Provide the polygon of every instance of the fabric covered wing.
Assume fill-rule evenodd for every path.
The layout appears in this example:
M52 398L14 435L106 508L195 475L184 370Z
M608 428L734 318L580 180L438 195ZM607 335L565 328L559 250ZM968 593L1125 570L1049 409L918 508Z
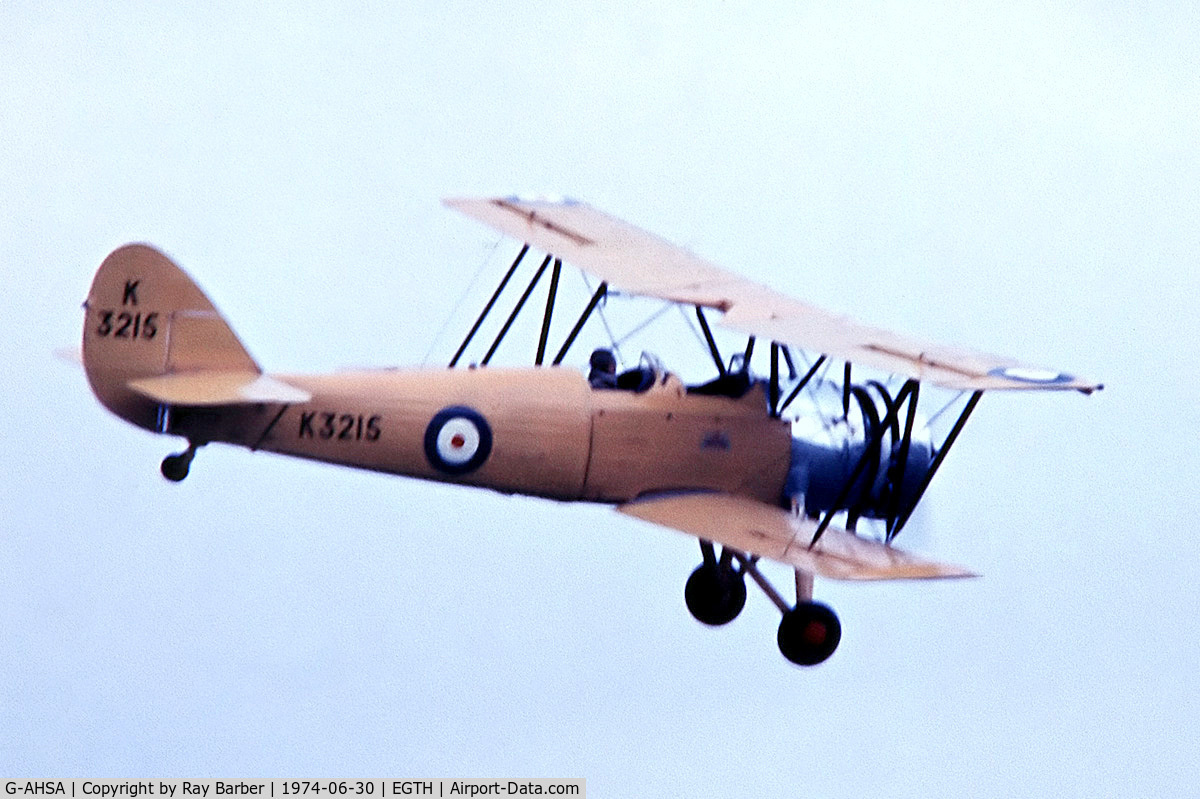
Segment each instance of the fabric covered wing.
M694 493L651 497L634 501L618 507L622 513L684 532L747 553L783 563L813 574L840 580L879 580L972 577L973 573L960 567L925 559L836 528L828 528L812 551L807 548L817 527L816 522L747 497L714 493Z
M552 254L628 293L717 309L725 313L719 324L730 329L954 389L1072 389L1089 392L1101 386L1057 371L1028 367L1006 358L968 350L934 345L863 324L794 299L722 269L687 250L585 204L569 200L509 198L447 199L446 204L508 235Z

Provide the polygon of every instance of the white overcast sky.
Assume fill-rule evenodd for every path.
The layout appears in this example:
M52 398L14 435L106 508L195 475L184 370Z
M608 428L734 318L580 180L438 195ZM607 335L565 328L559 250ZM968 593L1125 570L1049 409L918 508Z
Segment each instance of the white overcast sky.
M586 776L591 796L1192 796L1199 777L1200 665L1197 386L1200 278L1200 18L1193 3L638 3L0 3L0 278L0 773L15 776ZM840 651L816 670L789 667L773 644L778 613L758 592L728 629L705 630L685 611L681 587L699 555L693 541L592 507L519 499L209 446L183 485L165 484L157 462L179 444L126 426L93 402L81 373L50 355L79 341L81 300L102 257L127 240L155 242L194 274L268 370L295 371L446 360L515 247L438 204L443 195L553 191L578 196L788 293L908 333L1013 355L1105 381L1099 396L987 396L927 497L930 508L905 542L983 573L968 584L817 585L846 627ZM655 345L667 362L703 373L704 351L673 333Z

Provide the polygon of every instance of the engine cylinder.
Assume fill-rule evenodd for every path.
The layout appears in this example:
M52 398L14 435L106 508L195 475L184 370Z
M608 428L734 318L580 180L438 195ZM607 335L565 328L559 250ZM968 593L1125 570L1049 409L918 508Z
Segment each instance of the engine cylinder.
M847 511L855 517L885 519L896 513L904 513L915 503L920 484L931 466L935 453L924 425L917 429L904 448L902 426L898 423L888 424L877 439L876 434L893 403L885 388L875 383L868 387L854 386L852 392L856 404L853 417L817 428L808 419L794 423L790 467L785 492L793 500L802 501L806 515L814 518L829 511ZM862 458L867 461L845 498L837 503Z

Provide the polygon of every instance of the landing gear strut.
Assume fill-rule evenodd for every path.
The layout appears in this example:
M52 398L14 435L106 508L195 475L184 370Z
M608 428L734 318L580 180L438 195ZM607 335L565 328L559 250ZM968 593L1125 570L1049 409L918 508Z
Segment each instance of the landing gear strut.
M685 600L689 610L698 621L710 626L720 626L728 623L738 616L746 602L747 594L743 573L734 564L735 553L726 547L718 561L713 545L710 541L700 540L704 560L692 573L685 586Z
M189 445L183 452L169 455L162 460L160 470L164 478L173 482L180 482L188 476L190 465L195 456L198 445L189 441Z
M783 614L777 633L777 641L780 651L787 660L797 665L810 666L824 662L834 653L841 639L841 624L835 612L826 605L812 600L813 579L811 574L796 570L796 604L791 606L767 580L757 567L758 557L745 555L725 547L718 561L712 542L700 540L704 561L691 574L685 588L685 597L689 610L696 619L709 626L721 626L731 621L741 612L746 600L745 575L749 575Z

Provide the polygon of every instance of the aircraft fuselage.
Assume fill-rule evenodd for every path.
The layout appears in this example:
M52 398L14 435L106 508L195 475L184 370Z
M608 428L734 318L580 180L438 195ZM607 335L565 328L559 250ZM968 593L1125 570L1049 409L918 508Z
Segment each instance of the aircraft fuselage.
M789 424L768 416L762 390L758 386L740 399L690 395L676 376L664 374L645 392L592 389L577 370L560 368L481 368L359 371L320 376L288 375L279 379L312 395L310 401L294 405L264 404L171 409L164 430L198 443L214 441L377 471L564 500L623 502L649 492L711 490L748 495L776 505L780 501L791 455Z

